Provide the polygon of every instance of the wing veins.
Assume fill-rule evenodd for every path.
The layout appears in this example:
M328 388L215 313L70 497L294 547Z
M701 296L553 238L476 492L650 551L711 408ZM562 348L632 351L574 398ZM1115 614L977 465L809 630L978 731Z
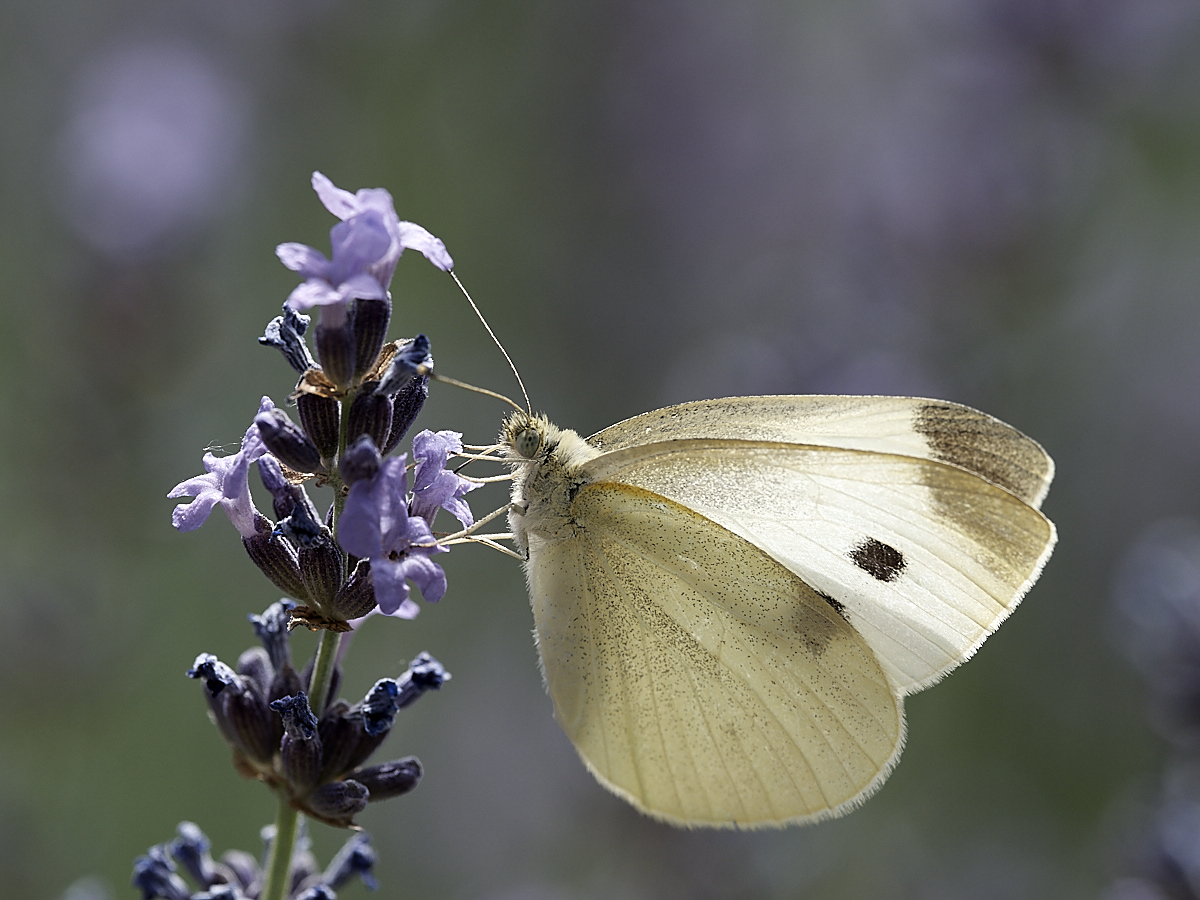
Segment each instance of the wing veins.
M874 758L858 738L854 732L838 714L813 688L811 684L801 682L808 695L827 712L832 720L836 721L843 731L853 742L865 758L874 762ZM789 739L793 738L792 733L757 688L724 663L723 667L758 698L763 709ZM825 731L810 713L804 713L805 717L816 733L822 735L831 754L837 761L848 783L856 783L858 779L853 776L846 762L825 736ZM613 534L612 539L628 549L637 551L643 558L651 560L677 577L681 576L681 570L674 565L666 564L658 556L651 556L625 539ZM839 680L830 678L837 684L861 706L876 722L885 734L888 730L880 720L870 710L870 706L846 685ZM811 762L803 751L801 753L810 772L814 774L813 781L829 809L836 804L831 804L821 780L817 778ZM799 794L803 793L795 782L789 767L781 764L780 768L785 771ZM761 663L763 658L743 643L742 650ZM715 610L724 616L732 615L722 608L713 606ZM821 666L822 671L832 675L826 667ZM778 757L772 748L772 754L776 756L777 762L783 763Z

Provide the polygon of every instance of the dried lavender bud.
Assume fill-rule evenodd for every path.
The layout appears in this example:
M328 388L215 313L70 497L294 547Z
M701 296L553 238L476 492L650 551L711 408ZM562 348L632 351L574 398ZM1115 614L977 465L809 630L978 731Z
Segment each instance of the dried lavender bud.
M344 827L353 824L353 817L365 808L369 800L369 790L356 780L349 779L344 781L333 782L321 785L309 794L305 801L305 807L311 815L327 823Z
M244 681L252 683L253 687L261 696L265 696L274 677L274 668L265 649L261 647L252 647L244 651L239 658L236 669Z
M242 678L210 654L201 654L187 673L190 678L203 679L208 690L209 705L219 729L228 743L250 760L262 765L270 764L278 743L275 734L273 719L252 681Z
M338 700L330 705L320 720L318 728L322 740L324 764L320 781L336 780L344 777L365 760L370 751L361 757L356 756L357 747L363 734L361 715L352 709L345 700Z
M278 460L273 455L265 455L257 461L261 482L271 494L273 501L273 509L276 519L283 519L291 516L297 504L304 505L308 510L310 517L316 519L320 516L302 484L293 484L284 476Z
M429 342L427 336L419 335L399 350L381 385L383 392L393 397L393 413L391 431L381 451L386 455L399 444L417 417L428 395L428 371L432 370L433 360L429 352ZM392 378L392 383L387 382L390 374Z
M321 455L316 446L301 427L297 426L282 410L276 408L258 414L254 420L265 445L283 464L300 473L314 473L324 471L321 461Z
M433 359L430 352L430 342L426 335L420 334L415 338L396 341L398 348L382 377L376 392L392 397L405 388L414 378L427 377L433 368Z
M353 318L353 325L356 343L355 358L355 377L360 378L374 367L384 342L391 314L392 305L389 299L359 299L354 303Z
M257 890L261 877L261 872L257 860L249 853L238 850L229 850L222 854L221 859L222 864L229 870L242 890L250 896L257 896Z
M288 634L288 625L291 611L296 605L293 601L284 599L272 604L260 615L250 614L248 618L252 625L256 635L262 643L269 657L274 670L278 671L291 662L290 645Z
M289 364L300 373L314 367L315 363L302 336L305 332L311 320L309 316L300 314L285 304L282 316L275 317L266 327L264 335L258 339L260 344L275 347L281 351Z
M377 447L383 445L390 435L393 416L393 404L389 397L372 392L375 382L368 382L363 385L351 405L347 425L347 440L353 440L362 435L369 435Z
M350 577L338 592L333 604L335 614L348 621L364 616L377 606L371 572L370 560L359 560L355 566Z
M376 861L376 855L367 834L361 832L352 836L340 849L328 865L323 875L323 880L334 890L340 889L352 878L357 875L369 890L376 890L378 885L371 872Z
M371 801L384 800L407 793L416 787L423 774L421 763L414 756L389 762L363 769L355 774L354 778L369 790Z
M275 674L266 696L269 702L288 696L295 695L303 690L303 682L291 664L286 664Z
M252 537L243 539L243 545L252 561L274 585L287 594L302 601L310 600L300 572L298 553L293 545L284 537L275 535L272 523L264 516L257 514L254 519L255 533Z
M317 448L322 458L326 460L332 460L337 455L340 429L340 403L332 398L313 393L303 392L296 399L297 412L305 432Z
M320 524L313 515L314 509L308 504L297 504L290 515L278 522L275 529L276 533L285 537L301 551L317 546L327 539L328 528Z
M301 793L316 784L320 775L322 759L322 746L317 727L317 720L310 709L306 695L302 692L296 695L282 698L272 702L269 707L279 713L283 723L284 735L281 744L281 760L284 776L294 792Z
M397 701L397 708L405 708L429 690L439 690L444 682L450 680L451 676L438 661L426 652L422 652L410 663L408 671L397 680L400 689Z
M175 871L175 866L163 845L155 845L149 849L146 855L137 858L134 863L132 886L141 890L144 900L155 898L166 898L166 900L188 900L191 892L187 884Z
M168 851L173 859L186 870L195 882L204 887L208 887L223 879L210 855L211 843L199 827L193 823L185 821L177 826L178 837L168 846Z
M375 736L386 734L392 727L399 707L396 701L401 689L395 679L379 679L361 703L361 708L364 730L368 735Z

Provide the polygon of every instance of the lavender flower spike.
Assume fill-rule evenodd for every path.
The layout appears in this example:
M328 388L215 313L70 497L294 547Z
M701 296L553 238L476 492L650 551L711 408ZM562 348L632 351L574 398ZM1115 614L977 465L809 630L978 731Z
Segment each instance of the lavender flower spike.
M250 465L268 452L262 440L256 425L252 424L245 433L238 454L220 458L209 452L204 455L205 474L193 477L175 486L168 494L169 498L190 497L196 498L190 503L177 505L172 514L174 528L186 532L195 530L204 524L213 508L219 504L244 540L255 536L255 517L257 513L249 490L248 473ZM265 395L260 402L259 415L275 409L270 398Z
M408 514L406 456L383 459L374 477L358 481L352 485L338 527L338 540L343 549L357 557L369 559L377 603L382 613L412 619L420 609L409 596L408 580L416 584L427 601L439 601L446 589L445 573L429 557L446 549L436 546L426 519Z
M463 497L468 492L476 488L477 484L445 469L449 456L462 451L461 433L450 431L432 432L425 429L413 439L413 455L416 462L413 497L410 509L412 515L422 517L431 526L439 508L444 508L458 519L465 529L474 523L472 512Z
M442 271L451 271L453 262L442 241L420 226L408 221L400 221L395 211L391 194L385 189L361 189L354 194L337 187L321 172L313 172L312 185L326 209L344 222L367 211L376 211L381 215L392 240L388 253L380 262L379 268L373 272L385 286L389 284L398 259L405 249L417 250Z

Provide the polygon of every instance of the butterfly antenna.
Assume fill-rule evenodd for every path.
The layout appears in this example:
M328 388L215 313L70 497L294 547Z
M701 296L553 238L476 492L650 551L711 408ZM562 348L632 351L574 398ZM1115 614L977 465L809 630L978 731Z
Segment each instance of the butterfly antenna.
M525 387L517 369L506 350L496 336L488 323L466 289L458 278L454 271L450 271L449 273L466 298L479 319L507 361L521 389L526 405L526 411L531 413L531 405Z
M501 400L510 405L516 410L524 412L518 404L506 396L496 392L460 381L459 380L430 371L428 374L430 379L436 381L454 386L495 398Z

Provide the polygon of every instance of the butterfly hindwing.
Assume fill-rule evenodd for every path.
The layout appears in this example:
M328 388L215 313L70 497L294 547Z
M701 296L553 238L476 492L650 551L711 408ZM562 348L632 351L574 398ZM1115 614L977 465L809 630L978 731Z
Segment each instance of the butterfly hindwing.
M884 779L898 755L904 730L900 699L873 654L832 602L762 551L713 521L663 496L629 485L603 482L583 485L571 503L574 536L530 537L529 575L540 654L558 719L586 762L604 784L649 814L675 823L736 826L775 825L836 813L861 800Z

